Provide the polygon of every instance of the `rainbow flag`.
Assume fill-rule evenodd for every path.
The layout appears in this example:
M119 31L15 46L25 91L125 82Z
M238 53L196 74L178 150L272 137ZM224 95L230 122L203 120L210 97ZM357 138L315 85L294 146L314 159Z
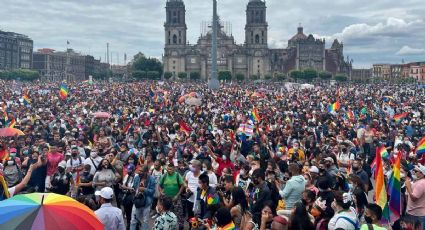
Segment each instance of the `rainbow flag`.
M381 157L381 158L388 159L389 159L390 156L385 146L383 144L381 147L377 148L377 154L379 153Z
M10 128L14 128L14 127L16 124L16 122L15 118L11 118L13 119L9 122L8 127Z
M425 153L425 137L424 137L418 142L417 146L416 151L417 156L420 156Z
M207 198L207 204L210 205L215 205L219 204L219 200L220 202L218 194L209 194Z
M67 96L68 98L69 90L67 86L63 81L60 86L60 90L59 95L62 100L66 100Z
M192 128L186 123L182 120L178 122L180 127L180 131L182 131L186 133L186 135L190 135L191 131L192 133Z
M403 113L395 115L394 115L393 119L398 123L403 119L407 117L408 115L408 113L407 112L403 112Z
M0 152L0 162L4 161L5 160L9 159L9 151L5 148L3 149L1 149Z
M240 124L239 129L238 127L237 133L240 135L244 134L246 136L252 136L254 132L254 126L247 124Z
M260 117L258 113L258 109L254 107L250 115L250 119L254 122L258 122L260 121Z
M389 204L389 209L391 214L390 217L390 222L394 222L401 217L401 193L400 172L400 163L402 154L398 154L394 165L393 166L393 171L390 178L388 185L388 193L390 197Z
M236 228L234 223L232 222L228 224L221 228L217 228L220 230L235 230Z
M346 115L348 119L348 120L353 121L355 120L355 115L353 111L351 110L349 110L346 114Z
M385 187L385 179L381 155L377 150L376 156L374 161L376 164L375 173L374 171L375 187L375 194L374 198L376 203L377 204L381 207L383 211L382 214L382 221L384 220L388 222L389 220L389 210L387 197L387 193Z
M28 95L29 94L24 93L23 98L22 96L23 102L25 105L31 104L31 101Z
M328 112L330 113L335 112L340 109L340 102L338 101L334 103L329 105L328 108Z
M76 173L76 178L75 182L76 186L80 186L79 185L81 181L80 175L80 171L78 169Z

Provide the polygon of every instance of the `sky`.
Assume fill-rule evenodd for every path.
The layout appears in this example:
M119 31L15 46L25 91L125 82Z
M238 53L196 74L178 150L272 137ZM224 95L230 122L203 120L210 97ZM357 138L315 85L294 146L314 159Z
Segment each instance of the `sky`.
M406 0L400 1L384 0L267 0L267 19L269 27L268 43L270 48L287 48L287 41L296 33L299 23L304 27L304 33L313 35L318 38L325 38L328 48L336 37L344 43L344 55L352 59L355 68L369 68L375 63L395 63L419 61L425 61L425 5L422 0ZM90 54L97 58L105 59L106 43L110 42L110 48L113 64L123 64L125 52L129 61L136 53L141 52L148 56L161 58L164 46L165 0L39 0L0 0L0 30L9 31L25 34L34 39L34 49L47 48L58 50L65 50L67 46L66 41L70 42L69 47L84 54ZM218 0L218 12L221 20L232 23L232 33L237 43L244 44L245 9L249 0ZM190 43L196 43L200 33L201 21L210 21L212 16L212 1L204 0L185 0L188 37Z

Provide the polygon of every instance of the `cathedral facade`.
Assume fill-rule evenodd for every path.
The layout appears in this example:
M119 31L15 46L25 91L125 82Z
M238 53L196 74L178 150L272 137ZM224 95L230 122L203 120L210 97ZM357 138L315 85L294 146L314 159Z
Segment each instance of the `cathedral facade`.
M325 39L317 39L310 35L305 35L302 26L298 27L297 33L289 40L287 48L277 49L268 48L268 24L266 18L266 3L262 0L249 0L246 11L245 44L236 44L234 37L218 26L217 40L218 46L217 53L218 71L229 71L233 74L241 73L247 78L255 74L263 78L268 74L272 75L276 73L287 73L293 70L301 70L311 68L320 71L327 71L333 74L343 73L350 77L352 65L350 60L344 60L343 49L343 44L335 40L330 49L325 49ZM211 55L212 31L201 34L196 44L188 44L187 39L186 12L183 0L167 0L166 6L165 39L165 44L163 60L164 72L171 72L175 77L181 72L198 72L204 80L209 78L211 73Z

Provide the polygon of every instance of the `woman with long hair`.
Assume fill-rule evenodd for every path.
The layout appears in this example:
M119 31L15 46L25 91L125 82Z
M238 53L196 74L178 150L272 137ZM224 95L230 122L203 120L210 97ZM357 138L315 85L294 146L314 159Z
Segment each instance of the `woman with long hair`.
M305 205L301 202L297 202L296 204L295 202L294 208L292 214L290 218L290 225L289 229L294 230L313 230L315 229L313 224L311 221Z
M100 163L96 172L93 179L93 185L95 186L96 190L96 191L100 191L102 188L107 187L111 187L111 189L114 183L115 183L116 175L115 171L110 163L110 161L106 159L103 159Z
M245 194L244 190L240 187L239 188L238 186L233 188L232 193L232 201L234 206L230 210L234 224L239 229L241 224L242 218L245 213L248 209L248 203Z

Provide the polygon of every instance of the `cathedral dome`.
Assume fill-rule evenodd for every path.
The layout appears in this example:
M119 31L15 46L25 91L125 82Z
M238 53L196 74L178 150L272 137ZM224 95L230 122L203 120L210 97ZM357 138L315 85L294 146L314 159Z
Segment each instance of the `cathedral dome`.
M296 41L303 40L307 39L307 37L303 32L303 27L298 27L298 31L297 34L292 37L289 41Z

